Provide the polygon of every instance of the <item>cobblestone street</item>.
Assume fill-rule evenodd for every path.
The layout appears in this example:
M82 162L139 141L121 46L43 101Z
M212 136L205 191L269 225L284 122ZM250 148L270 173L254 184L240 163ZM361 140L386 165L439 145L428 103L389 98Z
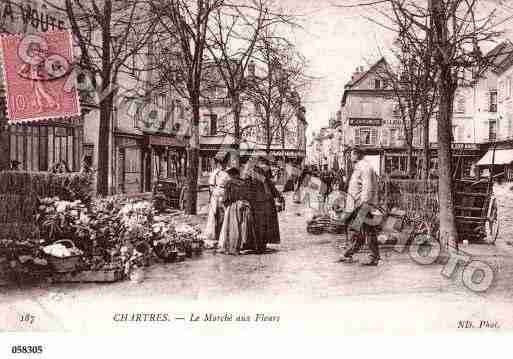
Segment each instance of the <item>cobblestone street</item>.
M213 255L212 251L207 251L200 257L180 263L154 265L147 270L146 278L140 285L127 281L107 285L89 284L71 284L47 285L36 288L10 289L0 294L0 304L3 313L10 313L0 319L0 329L19 330L24 328L14 316L27 312L33 313L40 319L31 329L48 330L80 327L95 328L95 322L84 318L84 314L97 316L104 321L111 318L113 312L125 307L134 312L134 306L142 305L147 313L170 303L188 303L179 307L186 308L202 303L215 303L215 307L223 308L223 304L241 300L248 306L264 306L272 304L297 303L315 304L320 302L357 304L361 305L366 301L378 300L382 305L393 302L397 310L403 304L433 308L446 305L456 306L454 316L467 305L475 305L477 311L488 311L487 303L494 302L493 310L500 310L501 305L510 310L513 305L513 290L511 284L513 269L513 248L505 244L509 233L513 231L510 209L500 210L503 221L502 233L496 246L478 245L467 246L462 249L476 258L482 259L497 269L494 285L484 294L473 293L462 284L461 275L458 271L450 279L441 274L442 265L423 266L415 263L406 253L396 253L390 248L382 248L382 260L378 267L362 267L357 264L352 265L335 263L341 253L337 243L343 238L328 234L315 236L306 233L305 218L301 207L292 203L288 196L286 212L279 214L283 242L262 256L253 254L237 256ZM105 314L101 315L98 305L101 301ZM508 197L503 196L501 203L504 207ZM77 319L72 321L67 320L70 316Z

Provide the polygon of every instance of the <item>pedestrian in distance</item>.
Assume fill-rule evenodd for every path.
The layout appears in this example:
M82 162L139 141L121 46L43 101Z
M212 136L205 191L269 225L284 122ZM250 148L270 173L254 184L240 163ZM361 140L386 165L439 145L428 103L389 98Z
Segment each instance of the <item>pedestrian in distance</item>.
M349 182L348 191L346 199L345 215L347 226L347 237L349 241L349 247L338 261L341 262L352 263L354 254L358 253L366 242L370 252L366 261L361 262L362 265L374 266L378 264L380 258L377 237L377 228L369 223L370 221L364 220L363 223L355 223L355 219L361 220L358 211L363 209L369 219L377 213L368 209L374 209L378 202L378 189L377 176L372 166L363 159L363 154L358 148L354 148L351 152L351 160L354 165L354 169Z

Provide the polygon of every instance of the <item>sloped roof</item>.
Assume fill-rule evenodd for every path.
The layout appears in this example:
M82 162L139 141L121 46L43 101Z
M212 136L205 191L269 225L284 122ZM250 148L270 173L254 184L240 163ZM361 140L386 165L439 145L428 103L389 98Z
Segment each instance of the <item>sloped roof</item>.
M492 59L492 71L499 74L503 72L509 68L513 63L513 44L509 40L505 40L496 46L486 54L486 57Z
M345 87L342 98L341 103L343 107L345 104L346 99L347 95L347 91L351 90L352 88L353 87L360 83L365 78L370 74L373 73L376 68L383 64L387 65L387 62L383 56L379 60L366 71L361 74L361 76L359 76L346 84Z
M349 87L353 87L359 83L370 74L379 66L382 64L387 64L387 63L384 57L380 57L382 58L379 60L366 71L362 73L357 75L356 78L353 79L346 84L346 88Z

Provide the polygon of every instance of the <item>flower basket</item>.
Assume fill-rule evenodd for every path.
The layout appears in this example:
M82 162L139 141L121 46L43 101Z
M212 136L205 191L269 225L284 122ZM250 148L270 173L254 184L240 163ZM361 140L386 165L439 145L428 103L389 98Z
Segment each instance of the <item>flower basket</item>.
M49 254L45 254L48 262L55 272L60 273L65 273L74 272L79 270L83 268L84 264L83 260L82 255L75 255L64 257L59 257ZM61 240L54 243L57 244L62 244L69 248L77 250L75 245L72 241L68 240Z
M79 255L67 257L58 257L47 255L47 259L49 263L55 272L60 273L65 273L74 272L80 270L83 264L82 257Z

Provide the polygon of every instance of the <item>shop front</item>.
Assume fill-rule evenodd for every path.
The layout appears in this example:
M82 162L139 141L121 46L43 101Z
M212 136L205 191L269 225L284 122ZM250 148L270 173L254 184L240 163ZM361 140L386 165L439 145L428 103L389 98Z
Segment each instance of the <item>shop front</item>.
M479 174L482 175L489 176L491 170L496 177L501 180L513 181L513 141L504 141L502 142L486 144L486 151L476 164Z
M481 157L483 152L477 144L471 143L452 143L453 171L453 178L462 178L472 176L472 168ZM405 146L400 148L384 148L382 151L383 160L382 161L382 170L384 174L390 174L394 173L406 175L408 168L408 152ZM424 166L424 148L414 147L412 155L413 173L418 173ZM436 174L438 170L438 146L435 142L430 145L430 167L431 173Z
M167 178L180 178L186 175L186 166L187 156L185 148L185 143L173 136L159 135L158 134L136 135L116 133L115 138L117 157L116 161L117 193L134 194L152 191L153 185L158 179Z

